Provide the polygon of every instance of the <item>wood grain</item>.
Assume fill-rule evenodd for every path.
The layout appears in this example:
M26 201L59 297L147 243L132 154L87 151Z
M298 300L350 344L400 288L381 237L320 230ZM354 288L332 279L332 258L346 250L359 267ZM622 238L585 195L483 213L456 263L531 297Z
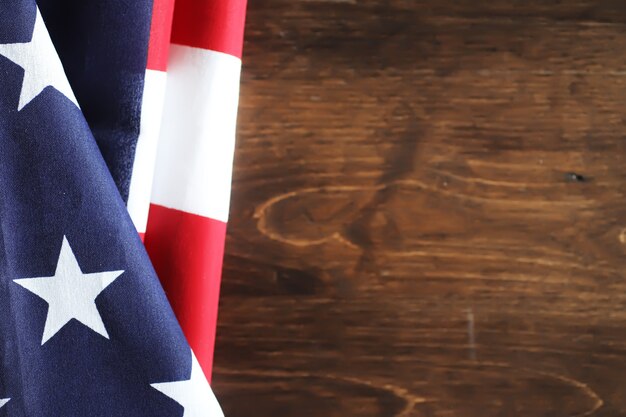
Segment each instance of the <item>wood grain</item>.
M233 195L218 332L214 386L227 416L427 416L487 417L492 416L626 416L626 4L622 1L410 0L256 0L249 5Z

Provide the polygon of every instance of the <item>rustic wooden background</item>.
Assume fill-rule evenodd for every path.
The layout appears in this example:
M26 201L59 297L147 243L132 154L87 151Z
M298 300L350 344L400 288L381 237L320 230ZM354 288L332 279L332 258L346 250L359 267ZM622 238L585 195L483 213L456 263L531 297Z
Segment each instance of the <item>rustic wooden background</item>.
M626 1L559 0L251 0L249 7L233 196L218 333L214 386L228 417L513 416L626 416Z

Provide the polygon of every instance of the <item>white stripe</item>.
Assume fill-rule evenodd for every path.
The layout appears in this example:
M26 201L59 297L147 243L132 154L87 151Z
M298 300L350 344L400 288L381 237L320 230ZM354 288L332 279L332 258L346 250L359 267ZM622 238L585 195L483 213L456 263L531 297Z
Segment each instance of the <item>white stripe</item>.
M140 133L138 138L129 191L127 207L132 220L139 233L144 233L146 229L157 150L166 85L167 76L165 72L148 69L146 72L141 114Z
M171 45L165 103L151 202L167 207L227 222L229 208L232 170L241 65L241 60L228 54L186 46Z

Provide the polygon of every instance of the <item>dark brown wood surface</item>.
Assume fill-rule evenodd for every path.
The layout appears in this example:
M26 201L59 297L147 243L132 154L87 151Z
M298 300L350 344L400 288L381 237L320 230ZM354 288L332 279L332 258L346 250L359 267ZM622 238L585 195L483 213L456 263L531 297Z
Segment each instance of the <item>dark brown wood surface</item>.
M249 6L232 205L219 322L214 386L228 417L355 416L363 417L626 416L626 1L454 0L251 0Z

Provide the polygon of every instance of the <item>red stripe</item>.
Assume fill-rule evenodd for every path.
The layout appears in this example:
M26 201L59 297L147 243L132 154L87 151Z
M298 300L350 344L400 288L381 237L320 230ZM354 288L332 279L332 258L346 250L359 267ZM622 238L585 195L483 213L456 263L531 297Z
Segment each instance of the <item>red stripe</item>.
M154 0L148 54L147 69L166 71L167 65L172 26L172 22L174 9L174 0Z
M140 232L138 233L142 242L146 241L145 240L145 233Z
M206 375L210 379L212 368L220 282L226 232L226 223L153 204L150 208L148 224L145 239L145 244L151 259L181 326Z
M177 0L175 9L172 36L172 43L212 50L229 54L241 58L242 51L246 4L247 0Z

